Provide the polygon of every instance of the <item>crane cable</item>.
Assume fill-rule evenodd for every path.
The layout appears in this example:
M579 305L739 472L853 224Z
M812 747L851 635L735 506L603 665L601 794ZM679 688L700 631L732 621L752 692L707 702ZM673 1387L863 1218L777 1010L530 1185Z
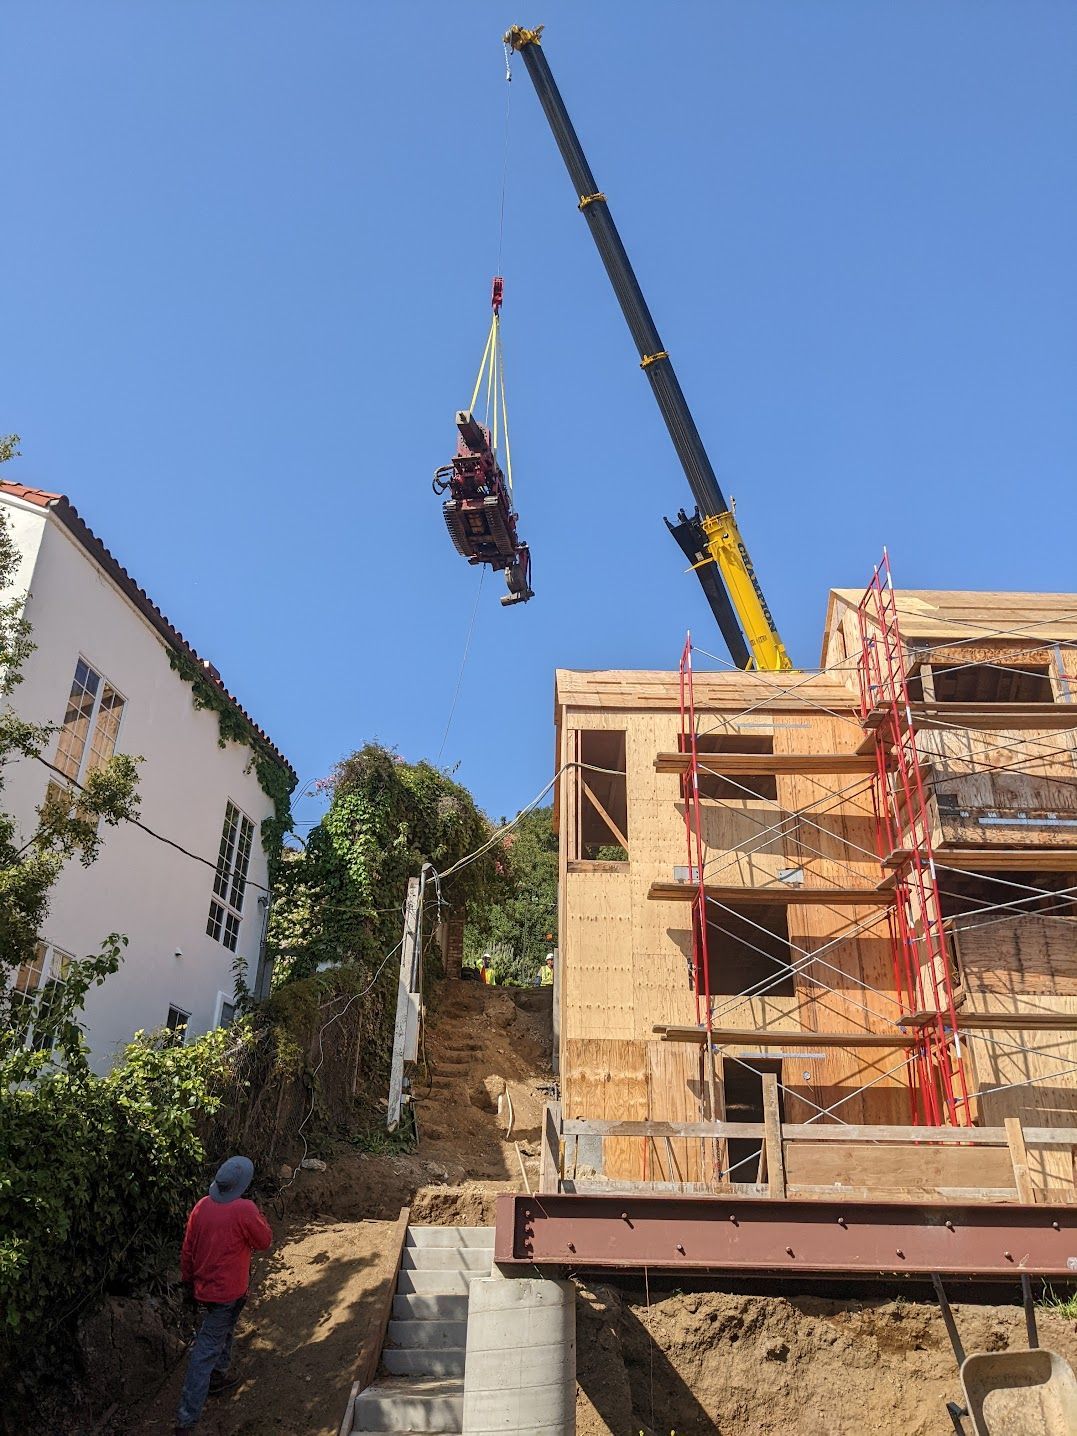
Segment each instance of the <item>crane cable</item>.
M490 431L491 447L496 457L501 435L504 439L504 471L510 499L513 495L513 488L500 319L500 298L494 301L494 309L468 412L473 414L485 381L484 425ZM502 170L499 201L499 230L495 274L500 276L503 248L505 207L509 159L509 127L511 91L510 87L506 92ZM505 45L505 82L511 86L511 48Z

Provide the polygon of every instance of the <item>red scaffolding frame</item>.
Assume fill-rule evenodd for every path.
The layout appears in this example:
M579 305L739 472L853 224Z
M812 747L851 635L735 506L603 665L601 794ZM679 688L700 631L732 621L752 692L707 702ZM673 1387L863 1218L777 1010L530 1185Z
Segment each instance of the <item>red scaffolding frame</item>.
M917 1014L915 1060L909 1069L912 1120L930 1125L973 1125L955 1012L950 953L942 914L932 839L932 826L909 692L908 675L888 554L885 550L857 609L861 651L857 666L863 726L874 739L875 772L872 787L878 860L894 877L894 902L888 913L896 992L907 1017Z
M689 756L689 766L682 779L689 881L694 883L696 890L692 905L693 944L692 981L695 998L697 1023L702 1022L709 1037L712 1025L703 841L700 816L698 746L694 691L691 632L686 637L679 664L680 723L680 749Z

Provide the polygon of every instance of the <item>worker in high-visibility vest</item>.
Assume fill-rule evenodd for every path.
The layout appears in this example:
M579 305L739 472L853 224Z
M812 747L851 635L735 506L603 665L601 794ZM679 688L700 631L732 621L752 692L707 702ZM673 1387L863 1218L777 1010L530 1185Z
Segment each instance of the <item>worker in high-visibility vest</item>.
M552 986L554 981L554 957L552 953L549 953L546 958L541 969L540 976L540 986Z

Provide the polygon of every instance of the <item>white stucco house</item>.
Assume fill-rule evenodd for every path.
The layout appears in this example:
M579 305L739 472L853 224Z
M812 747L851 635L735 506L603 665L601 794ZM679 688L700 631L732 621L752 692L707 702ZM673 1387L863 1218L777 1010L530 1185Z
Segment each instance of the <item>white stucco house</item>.
M24 838L33 832L49 783L75 783L117 751L141 756L139 823L105 829L100 858L89 869L71 861L56 884L34 963L20 969L15 984L31 1001L70 956L96 953L112 931L128 936L126 955L119 971L87 996L84 1016L93 1067L103 1072L137 1029L184 1028L189 1038L231 1019L237 965L251 989L264 988L263 944L268 901L267 859L261 840L261 823L277 811L254 769L255 753L296 781L289 763L228 692L212 665L200 658L80 517L66 497L13 483L0 483L0 505L21 556L17 584L36 646L9 701L22 718L58 728L41 761L23 758L7 765L1 805L17 819ZM170 653L210 686L230 718L240 718L250 740L221 743L218 714L210 707L196 708L191 683L170 663Z

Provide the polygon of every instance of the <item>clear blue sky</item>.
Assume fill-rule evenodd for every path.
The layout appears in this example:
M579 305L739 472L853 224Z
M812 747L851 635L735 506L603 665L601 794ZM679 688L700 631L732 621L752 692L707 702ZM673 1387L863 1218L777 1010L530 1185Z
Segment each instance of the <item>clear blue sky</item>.
M824 0L537 4L242 0L7 0L0 124L6 137L1 428L21 431L25 456L11 477L64 492L309 779L370 737L413 759L438 754L479 576L451 550L429 476L453 451L453 410L466 403L484 338L497 232L505 93L500 35L510 22L546 23L546 52L622 233L795 660L816 662L827 587L863 582L885 541L904 587L1076 589L1074 469L1077 456L1077 7L1069 0ZM507 375L521 529L534 551L534 602L503 611L501 578L488 576L446 758L494 817L513 812L551 776L554 667L673 667L687 626L718 651L710 614L661 522L689 496L520 60L513 65L505 242Z

